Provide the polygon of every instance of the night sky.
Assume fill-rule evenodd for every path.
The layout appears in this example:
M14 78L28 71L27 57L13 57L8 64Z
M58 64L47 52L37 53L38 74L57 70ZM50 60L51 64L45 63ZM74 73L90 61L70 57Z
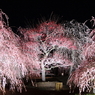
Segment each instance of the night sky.
M36 23L42 19L49 19L53 14L56 17L60 20L67 20L69 21L73 19L77 20L79 22L83 22L88 19L91 19L91 16L95 16L95 0L59 0L61 1L57 0L0 0L0 7L4 13L5 12L8 16L9 18L9 22L10 26L14 26L19 27L19 26L23 27L27 26L31 26Z

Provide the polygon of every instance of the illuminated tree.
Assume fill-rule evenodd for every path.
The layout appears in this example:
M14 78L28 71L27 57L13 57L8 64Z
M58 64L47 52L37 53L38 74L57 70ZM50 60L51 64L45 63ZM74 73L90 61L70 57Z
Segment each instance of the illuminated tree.
M35 64L36 68L39 67L40 67L42 75L42 80L45 81L45 71L49 69L57 67L61 67L66 68L64 67L69 67L71 71L70 72L71 74L72 70L76 69L76 68L80 63L83 60L84 56L82 54L83 46L88 42L92 41L93 40L89 39L88 34L85 32L89 30L88 27L82 24L82 25L73 21L72 21L69 23L65 23L64 25L58 24L52 21L47 21L42 23L35 29L19 29L19 30L23 36L24 35L22 39L23 39L24 45L22 46L26 46L25 50L28 52L24 52L29 56L30 56L31 60L34 60L33 64ZM30 54L28 53L31 52Z
M5 16L6 20L7 18L6 14L1 11L3 10L0 10L0 90L4 92L5 92L5 86L9 84L11 90L15 90L16 89L21 92L23 87L25 88L24 81L23 83L23 78L28 76L31 72L32 77L35 77L33 76L38 75L34 70L34 65L29 63L31 63L31 61L23 51L23 49L22 44L23 44L19 36L14 33L11 29L4 21L3 17ZM31 68L31 69L28 68L32 67Z
M7 18L6 14L2 12L2 9L0 12L0 88L4 93L5 91L5 87L9 82L10 86L10 89L13 90L17 89L20 93L23 87L25 88L23 80L23 78L28 78L33 77L40 76L40 72L42 75L42 80L45 81L45 73L46 71L56 67L62 67L64 68L69 67L70 71L70 76L68 81L68 85L70 86L74 85L80 88L79 89L80 93L86 89L89 90L93 87L95 86L94 75L95 71L94 73L95 65L94 67L95 59L95 42L93 41L95 36L94 35L93 37L94 29L89 36L90 29L83 23L79 23L75 21L65 22L62 24L57 24L56 22L52 21L46 21L42 23L36 28L28 28L22 29L24 28L19 28L21 35L19 36L12 32L11 28L4 22L3 15L7 20ZM89 37L93 36L92 38Z
M89 33L88 31L89 35L89 40L90 40L92 41L85 43L87 44L84 44L82 52L82 54L84 57L84 59L78 67L79 68L76 68L74 72L72 72L69 78L67 83L70 87L71 89L72 85L74 87L79 87L79 93L81 94L82 91L86 91L89 92L93 89L95 89L95 33L94 35L95 31L94 29L90 29Z

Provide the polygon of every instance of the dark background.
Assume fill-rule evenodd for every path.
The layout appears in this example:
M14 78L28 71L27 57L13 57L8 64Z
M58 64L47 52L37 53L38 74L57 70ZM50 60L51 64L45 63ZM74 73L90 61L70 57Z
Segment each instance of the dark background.
M50 19L48 18L52 17L56 19L59 19L61 21L67 20L69 21L73 19L77 20L79 22L83 22L88 19L91 19L91 16L94 16L95 18L95 0L0 0L0 7L3 11L4 12L8 15L9 19L9 23L11 27L15 26L17 27L22 26L20 27L30 26L34 26L32 25L42 20L42 19L46 20L44 19Z

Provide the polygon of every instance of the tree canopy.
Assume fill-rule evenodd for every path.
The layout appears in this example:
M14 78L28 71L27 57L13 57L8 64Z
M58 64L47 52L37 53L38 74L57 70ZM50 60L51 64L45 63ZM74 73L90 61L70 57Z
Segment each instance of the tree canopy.
M92 37L93 33L94 33L94 29L89 29L85 23L77 23L79 22L73 20L68 22L60 23L59 24L54 21L47 21L43 22L36 28L19 28L18 30L22 36L15 34L9 26L5 22L3 18L4 15L7 20L7 18L6 14L1 11L0 12L0 61L0 88L4 93L6 84L10 83L10 89L13 90L18 89L16 90L21 91L24 86L25 89L24 81L23 83L23 78L29 78L36 77L41 75L40 73L44 72L49 69L57 67L63 67L63 68L67 67L71 68L72 67L70 76L68 82L69 87L73 86L71 85L79 87L80 93L86 89L88 90L95 86L94 77L95 79L94 72L95 74L94 68L95 68L94 64L95 60L95 45L94 38L95 36Z

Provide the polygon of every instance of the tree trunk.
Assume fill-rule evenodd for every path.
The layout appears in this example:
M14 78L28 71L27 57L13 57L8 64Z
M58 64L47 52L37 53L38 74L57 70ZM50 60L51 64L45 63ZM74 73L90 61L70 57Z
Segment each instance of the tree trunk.
M73 67L73 66L70 67L69 76L71 74Z
M45 78L45 68L43 62L42 65L42 81L43 81L47 80Z
M48 54L47 52L44 58L41 63L42 75L42 81L46 81L45 76L45 68L44 63L48 55Z
M95 88L93 88L93 92L95 95Z

